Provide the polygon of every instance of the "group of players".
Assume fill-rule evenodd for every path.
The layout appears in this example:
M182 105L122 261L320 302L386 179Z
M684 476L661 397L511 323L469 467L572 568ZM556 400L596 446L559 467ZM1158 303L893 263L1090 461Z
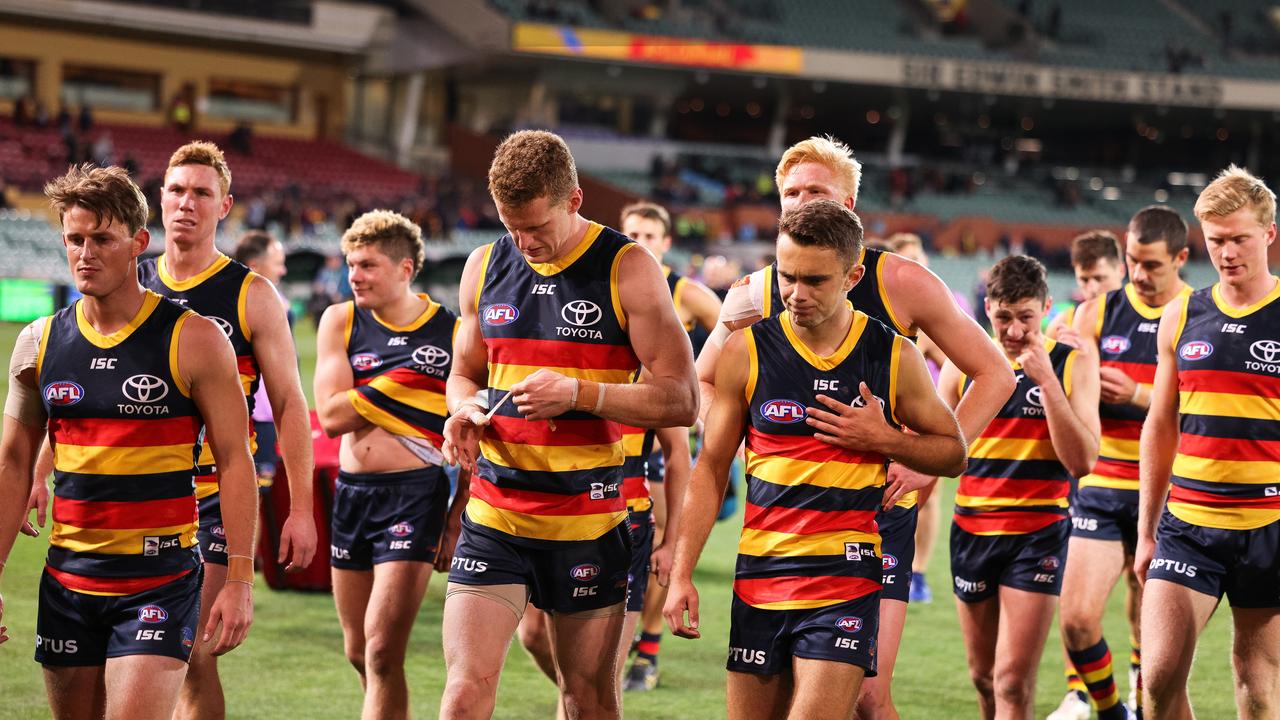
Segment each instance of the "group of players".
M562 718L620 717L620 670L642 621L628 688L653 687L662 618L678 637L698 638L701 607L692 574L720 508L733 459L745 442L745 508L729 617L728 708L730 718L897 718L889 688L905 621L918 509L941 476L960 476L950 542L954 594L982 716L1031 717L1038 663L1059 598L1071 686L1055 717L1122 718L1141 709L1121 703L1100 623L1111 586L1132 569L1133 660L1146 657L1130 680L1149 717L1190 717L1185 685L1197 637L1225 592L1233 606L1237 705L1242 717L1276 717L1280 672L1276 649L1280 343L1271 337L1280 289L1266 262L1275 234L1275 196L1256 178L1233 166L1204 190L1195 208L1219 282L1193 293L1177 276L1187 256L1187 225L1171 208L1149 207L1134 217L1123 243L1095 234L1076 239L1072 257L1087 301L1041 334L1051 301L1042 264L1014 255L991 268L985 303L995 342L922 264L866 244L855 208L861 169L845 144L813 137L787 149L775 173L783 207L774 263L737 283L724 300L662 265L671 219L656 205L629 206L618 232L579 215L583 198L568 145L552 132L519 131L497 147L488 186L507 234L468 257L455 313L410 286L425 261L420 229L401 215L377 209L358 218L341 239L355 300L330 307L320 320L314 394L323 431L342 438L329 559L346 654L365 688L364 718L408 717L405 649L432 570L449 571L442 632L447 675L441 718L492 717L506 651L516 634L559 689ZM251 622L256 495L249 414L261 376L279 433L292 502L278 561L305 567L315 550L306 413L285 311L270 283L214 248L216 225L231 210L230 170L215 145L193 142L174 153L162 187L163 256L138 263L148 244L146 199L121 169L78 167L47 185L81 301L24 329L13 350L0 456L0 558L6 558L50 467L55 475L50 551L41 584L35 647L55 717L222 717L216 657L242 643ZM712 330L695 363L687 332L697 323ZM691 472L688 429L701 421L704 446ZM942 365L936 389L917 341Z

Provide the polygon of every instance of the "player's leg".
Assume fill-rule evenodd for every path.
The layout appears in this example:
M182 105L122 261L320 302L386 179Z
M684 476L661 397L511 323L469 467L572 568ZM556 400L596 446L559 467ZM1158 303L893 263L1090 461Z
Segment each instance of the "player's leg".
M562 699L567 717L573 720L587 720L621 718L620 701L617 688L617 644L620 637L625 614L623 604L575 613L552 613L550 625L553 648L560 677Z
M546 613L535 607L529 606L525 611L517 630L519 640L541 671L554 683L558 683L558 677L553 656L549 630L550 620Z
M42 574L39 587L36 638L35 660L43 666L46 691L53 717L58 720L99 719L105 711L104 667L111 629L96 620L97 609L105 602L101 597L76 593L59 584L46 569Z
M129 655L108 659L105 666L106 702L106 720L168 720L173 716L187 670L187 664L176 658L154 655Z
M364 620L364 651L366 690L362 716L365 720L409 718L409 695L404 666L409 637L429 581L431 566L424 562L408 561L392 561L374 565L372 587Z
M217 640L206 643L199 641L215 599L225 584L227 575L227 558L219 495L214 494L199 501L199 526L197 537L204 560L204 579L200 594L200 612L197 639L191 653L189 665L179 698L174 720L215 720L225 717L225 700L217 665L218 658L209 654Z
M45 665L43 674L52 717L56 720L97 720L106 714L106 691L104 665L66 667Z
M626 665L626 659L644 608L650 584L650 575L651 557L655 541L655 525L649 512L630 513L628 522L632 542L625 615L616 664L621 682ZM641 689L647 690L653 687L644 687L645 678L641 678ZM644 667L645 663L637 659L636 667ZM652 678L656 685L656 674ZM628 687L625 683L621 687Z
M367 689L365 643L364 627L366 614L373 585L373 570L351 570L332 567L331 572L334 601L343 635L345 657L359 675L362 689Z
M1232 657L1235 680L1235 693L1238 717L1250 720L1273 720L1280 716L1280 608L1233 608L1234 636Z
M1037 669L1053 619L1057 601L1056 595L1023 590L1002 585L999 589L999 617L993 671L993 691L996 715L1002 717L1030 717L1034 711L1035 689Z
M790 720L846 720L852 717L855 705L854 698L858 697L865 671L862 667L842 662L796 657L793 661L793 686L791 706L787 716Z
M1192 717L1186 686L1198 637L1218 604L1219 598L1196 591L1188 586L1149 576L1144 589L1142 620L1144 714L1148 717L1173 720Z
M879 513L877 518L882 538L882 589L878 606L877 658L878 674L862 682L858 708L859 718L894 719L898 717L891 695L891 683L907 614L907 604L911 591L911 580L917 549L915 545L919 511L919 505L908 508L894 506L888 511Z
M348 661L357 672L363 689L367 689L365 638L365 618L373 585L373 568L372 549L364 527L364 520L370 514L371 488L347 481L352 475L341 473L336 483L330 525L330 562L334 601L344 639L344 652Z
M984 599L969 602L957 597L957 610L971 679L978 696L980 713L984 720L995 718L994 671L998 629L1000 624L1000 609L998 596L993 595Z
M1102 622L1110 592L1124 571L1125 552L1120 540L1101 540L1074 535L1070 538L1061 596L1061 626L1070 661L1084 682L1101 720L1124 720L1126 709L1121 702L1114 676L1112 656L1102 632Z
M788 717L788 711L793 693L793 680L791 672L787 672L765 675L729 671L726 688L728 720L783 720Z
M879 608L879 630L877 638L877 675L861 681L861 689L857 704L857 715L860 720L896 720L899 716L893 703L891 693L892 679L907 614L908 603L897 600L882 599Z
M1130 632L1129 639L1130 648L1128 677L1129 685L1129 705L1136 713L1142 709L1141 670L1141 629L1140 620L1141 616L1142 588L1133 569L1134 558L1131 552L1127 550L1125 558L1125 571L1123 576L1126 586L1125 601L1125 610Z
M910 602L928 603L933 601L932 594L927 582L927 570L936 539L941 516L939 493L932 492L927 495L924 502L918 505L918 514L915 532L915 551L911 567L910 594ZM884 624L882 616L882 628Z
M442 639L447 676L439 716L442 720L487 719L493 716L499 679L510 644L527 602L527 588L522 585L495 585L471 586L451 582L447 593L442 623Z
M625 614L618 649L617 658L615 664L619 674L619 681L622 682L625 674L626 661L635 632L641 621L642 612L628 610ZM640 602L643 603L643 595Z

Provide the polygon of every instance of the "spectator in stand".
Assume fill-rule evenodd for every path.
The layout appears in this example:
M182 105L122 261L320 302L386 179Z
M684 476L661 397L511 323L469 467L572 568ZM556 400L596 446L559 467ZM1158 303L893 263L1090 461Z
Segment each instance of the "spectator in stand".
M86 103L81 106L78 117L78 123L80 132L85 133L89 132L92 128L94 124L94 120L92 108Z
M229 135L228 144L232 151L244 155L250 155L252 148L252 129L250 124L246 121L240 121Z
M32 121L34 113L34 100L29 94L18 99L15 104L14 109L13 121L16 126L21 127L29 125Z

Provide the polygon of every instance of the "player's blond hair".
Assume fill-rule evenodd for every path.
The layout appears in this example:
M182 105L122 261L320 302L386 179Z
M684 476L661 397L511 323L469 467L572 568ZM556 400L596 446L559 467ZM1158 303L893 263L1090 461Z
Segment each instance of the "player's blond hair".
M780 193L786 176L795 166L806 163L817 163L826 167L835 175L844 196L853 198L856 205L861 176L861 165L853 156L853 151L844 143L829 135L811 137L792 146L784 153L776 169L775 181ZM840 197L837 201L843 201L845 197Z
M1201 220L1228 216L1246 206L1251 207L1259 224L1265 228L1270 226L1275 221L1276 207L1276 196L1261 180L1246 169L1233 164L1218 175L1201 193L1194 207L1194 215Z
M417 276L425 261L425 250L420 227L406 217L394 211L380 209L367 212L355 219L341 238L341 250L345 256L357 248L373 246L397 264L408 258L414 263L411 279Z
M216 144L206 141L192 141L177 149L171 156L166 172L176 167L186 165L203 165L213 168L218 175L220 188L224 196L229 194L232 178L230 169L221 150Z
M565 202L578 186L578 180L575 162L566 143L560 136L547 131L525 130L510 135L497 148L488 173L488 187L491 195L497 204L514 208L523 206L541 197L546 197L553 207Z
M122 222L132 237L145 227L148 216L148 206L144 195L125 170L119 167L98 167L88 163L78 166L71 166L65 174L50 181L44 186L44 192L60 222L67 211L74 207L79 206L93 213L99 227L114 221Z

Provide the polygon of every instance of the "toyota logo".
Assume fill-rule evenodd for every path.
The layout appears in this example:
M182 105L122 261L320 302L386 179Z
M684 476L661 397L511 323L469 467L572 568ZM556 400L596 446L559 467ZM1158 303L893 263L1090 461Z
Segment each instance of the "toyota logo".
M205 316L209 319L216 323L225 335L229 338L232 336L233 330L232 324L223 318L216 316Z
M579 327L585 327L593 325L600 321L602 317L602 312L599 306L593 302L586 300L574 300L565 305L561 312L562 317L566 322Z
M1026 396L1027 402L1036 407L1043 407L1043 392L1041 386L1034 386L1027 391Z
M435 367L440 367L449 363L451 358L449 352L433 345L425 345L417 348L413 351L412 358L413 362L418 365L425 365Z
M1250 347L1250 354L1256 359L1261 362L1268 363L1274 363L1280 359L1280 342L1268 339L1254 342Z
M122 386L122 391L127 399L140 403L150 403L157 402L166 397L169 390L168 384L162 379L153 375L145 374L136 374L125 380Z

